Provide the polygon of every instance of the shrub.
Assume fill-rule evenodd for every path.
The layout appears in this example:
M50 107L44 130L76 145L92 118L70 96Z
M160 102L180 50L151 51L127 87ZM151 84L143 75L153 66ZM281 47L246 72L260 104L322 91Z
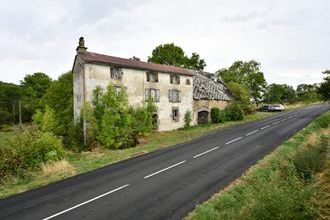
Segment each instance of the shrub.
M190 127L190 122L191 124L192 118L191 112L192 111L188 110L185 112L184 119L184 127L186 128Z
M57 126L56 127L55 111L48 106L46 106L45 111L42 117L41 124L41 130L45 132L51 132L55 134Z
M317 125L318 126L322 128L327 128L330 124L330 114L325 114L325 115L316 119L315 121Z
M225 109L226 113L226 118L233 121L242 120L244 119L244 113L242 108L238 103L234 103L232 104Z
M0 127L0 131L3 132L10 132L14 131L14 130L13 126L7 125L1 125Z
M226 121L227 121L226 112L223 110L218 109L220 108L212 108L211 111L211 121L214 123L222 123Z
M21 173L26 170L39 167L44 163L51 161L55 161L59 160L63 158L65 153L62 145L62 141L54 135L50 133L40 131L33 127L26 130L14 139L10 140L8 148L0 148L0 178L9 175L15 175Z

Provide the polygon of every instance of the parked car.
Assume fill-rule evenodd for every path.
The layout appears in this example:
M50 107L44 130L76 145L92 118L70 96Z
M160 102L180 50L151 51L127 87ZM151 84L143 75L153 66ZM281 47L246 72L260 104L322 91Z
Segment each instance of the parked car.
M284 111L285 110L283 105L281 104L274 104L270 107L270 111Z
M264 112L270 111L270 109L271 105L262 105L261 107L256 110Z

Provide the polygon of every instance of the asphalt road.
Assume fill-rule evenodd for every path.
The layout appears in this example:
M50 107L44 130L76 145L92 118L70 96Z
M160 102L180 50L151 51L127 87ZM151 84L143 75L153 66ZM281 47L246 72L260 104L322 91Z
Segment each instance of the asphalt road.
M117 163L88 173L79 175L41 188L16 195L12 197L0 200L0 219L158 219L180 219L197 205L238 177L248 168L271 151L282 142L289 138L308 124L318 115L329 109L329 105L317 105L302 109L278 114L272 117L219 131L197 139L135 158Z

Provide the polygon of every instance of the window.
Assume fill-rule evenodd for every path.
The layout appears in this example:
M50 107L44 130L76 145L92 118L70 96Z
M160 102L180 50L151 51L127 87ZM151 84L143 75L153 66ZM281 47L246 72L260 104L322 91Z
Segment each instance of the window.
M177 107L173 107L172 110L172 115L171 116L173 121L178 122L179 120L179 109Z
M180 76L176 75L170 75L170 83L173 84L180 84Z
M122 78L123 73L121 68L111 67L110 68L110 76L112 79L121 80Z
M190 79L186 79L186 85L191 85L191 83Z
M148 82L158 82L158 73L152 72L148 72L146 73L147 81Z
M116 94L118 95L121 91L121 89L122 89L126 90L126 87L118 86L114 86Z
M147 101L150 97L151 98L154 100L152 101L159 102L160 98L160 96L159 89L157 89L149 88L145 90L145 96Z
M169 90L169 101L172 102L181 102L181 92L178 90Z

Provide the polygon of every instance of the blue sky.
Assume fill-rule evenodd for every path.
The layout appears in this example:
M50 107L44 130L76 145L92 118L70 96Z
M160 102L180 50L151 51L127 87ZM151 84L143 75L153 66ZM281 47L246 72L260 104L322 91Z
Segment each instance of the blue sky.
M134 0L130 1L110 0L96 0L92 1L82 0L63 1L59 0L26 1L10 0L0 0L0 66L2 71L0 77L1 81L18 83L26 74L40 71L46 73L55 79L61 74L71 69L79 36L84 36L89 51L128 58L134 55L146 61L153 48L160 44L173 42L183 48L189 56L192 52L198 52L207 64L206 71L214 72L219 69L230 66L235 60L249 60L254 59L261 62L263 71L268 83L285 83L295 86L301 83L314 83L322 81L322 76L321 72L330 67L330 1L326 0L274 0L270 1L254 0L211 0L207 1L197 0L176 0L156 1Z

